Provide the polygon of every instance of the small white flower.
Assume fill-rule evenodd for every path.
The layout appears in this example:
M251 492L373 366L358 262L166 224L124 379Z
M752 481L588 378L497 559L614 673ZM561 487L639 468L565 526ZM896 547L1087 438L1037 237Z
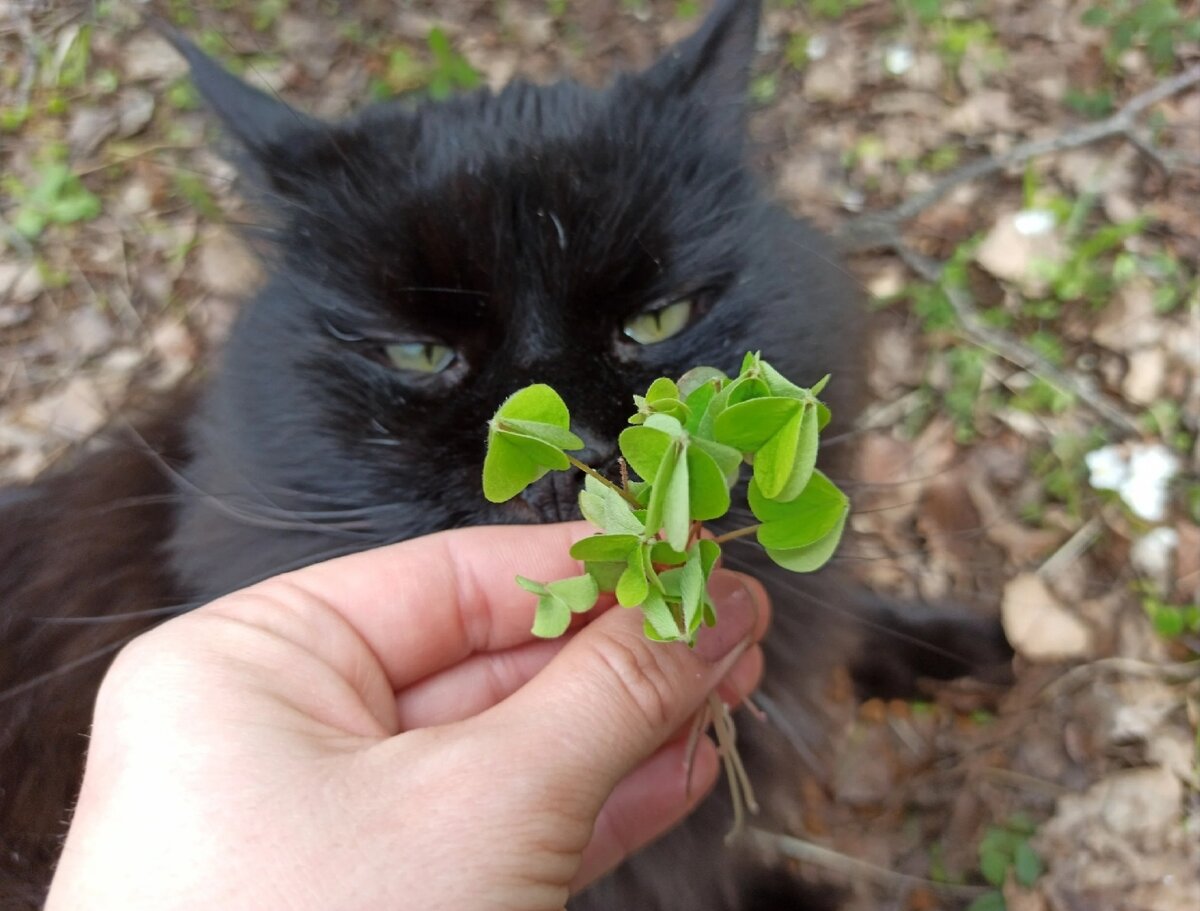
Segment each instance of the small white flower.
M1013 218L1013 226L1018 234L1029 237L1047 235L1055 228L1057 220L1055 215L1052 211L1044 209L1026 209L1017 213Z
M1085 460L1089 473L1089 483L1094 489L1116 491L1134 514L1147 521L1158 522L1165 520L1169 501L1169 484L1180 469L1179 458L1163 444L1133 445L1128 450L1115 446L1102 447L1087 454Z
M1118 491L1128 479L1130 472L1128 459L1118 446L1106 446L1087 453L1085 457L1085 463L1089 471L1089 483L1094 489Z
M823 35L812 35L807 42L806 51L807 55L810 60L818 60L823 58L828 52L830 43L828 38Z
M1161 444L1134 447L1130 461L1130 476L1120 489L1121 496L1136 515L1148 521L1163 521L1166 517L1169 494L1168 486L1179 470L1179 461L1176 455Z
M889 74L896 76L902 75L912 68L914 61L914 55L912 49L904 45L893 45L886 50L884 61L885 68Z
M1161 584L1168 578L1172 556L1178 547L1179 536L1175 529L1163 526L1153 529L1134 543L1131 553L1131 562L1141 573Z

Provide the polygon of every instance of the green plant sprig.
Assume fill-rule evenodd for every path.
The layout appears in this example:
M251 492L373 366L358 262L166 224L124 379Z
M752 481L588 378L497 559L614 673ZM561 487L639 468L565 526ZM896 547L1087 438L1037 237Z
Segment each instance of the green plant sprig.
M575 542L569 553L584 564L584 575L544 583L518 576L517 583L538 597L532 632L539 637L559 637L569 628L572 615L592 609L602 593L612 593L621 606L642 609L644 634L653 641L694 644L700 627L716 625L716 609L707 588L725 542L754 534L772 561L794 572L812 572L828 561L839 543L849 511L848 498L815 466L821 432L831 415L818 397L829 377L806 389L791 383L756 353L748 353L736 378L710 367L696 367L676 381L661 376L634 403L637 409L618 441L623 461L619 485L571 454L585 445L570 429L569 408L550 386L535 383L506 398L489 424L483 479L484 494L492 503L510 500L551 471L578 469L587 476L579 496L580 511L600 532ZM758 811L749 779L738 754L732 719L716 693L709 693L707 710L699 717L690 744L709 721L713 724L730 785L735 817L730 839L741 830L745 810ZM758 523L714 537L704 537L704 524L726 515L744 463L753 467L747 498ZM640 480L629 479L630 467Z
M540 383L517 391L502 404L490 423L483 475L484 494L492 503L510 500L549 472L578 469L587 475L578 501L582 513L600 532L576 542L570 554L585 564L583 576L547 583L518 578L520 584L539 598L532 632L541 637L557 637L567 630L572 614L590 611L602 593L613 593L620 605L642 609L646 637L661 642L682 641L694 646L699 627L716 623L716 610L707 592L707 581L721 553L721 544L753 533L774 562L795 572L813 572L829 560L841 538L848 512L848 498L815 466L820 434L831 415L818 397L829 377L810 388L799 387L781 375L757 353L748 353L736 378L709 367L694 368L677 381L661 377L633 401L637 409L617 441L624 461L640 480L623 477L619 485L568 453L585 445L570 429L569 408L552 388ZM744 463L753 467L747 500L759 523L714 537L703 537L704 524L726 515Z

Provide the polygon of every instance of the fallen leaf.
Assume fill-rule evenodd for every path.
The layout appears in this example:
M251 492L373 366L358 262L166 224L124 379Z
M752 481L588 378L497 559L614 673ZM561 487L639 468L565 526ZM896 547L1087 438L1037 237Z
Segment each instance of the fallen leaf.
M1026 573L1016 577L1006 585L1003 595L1001 613L1003 626L1008 640L1023 657L1035 662L1055 662L1080 659L1088 656L1091 646L1090 629L1075 615L1062 606L1038 574Z

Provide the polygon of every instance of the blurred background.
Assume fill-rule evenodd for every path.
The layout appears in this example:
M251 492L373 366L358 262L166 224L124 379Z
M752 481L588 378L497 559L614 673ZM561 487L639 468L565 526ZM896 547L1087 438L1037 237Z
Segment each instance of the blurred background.
M807 875L851 887L860 908L1169 911L1200 908L1200 814L1197 725L1200 703L1200 280L1200 1L1183 0L769 0L750 94L756 159L778 199L838 237L874 311L869 380L874 400L856 436L861 455L852 488L859 536L842 554L878 589L1000 611L1017 651L1018 684L1007 692L966 684L931 691L928 699L856 705L844 679L828 682L837 771L824 775L797 763L795 819L776 847ZM314 114L333 117L401 92L438 99L458 90L569 76L599 86L619 67L638 67L695 27L708 5L700 0L446 0L439 2L251 0L51 2L0 0L0 483L30 480L93 436L122 404L169 389L199 370L261 272L237 228L255 222L178 57L142 23L152 9L234 70Z

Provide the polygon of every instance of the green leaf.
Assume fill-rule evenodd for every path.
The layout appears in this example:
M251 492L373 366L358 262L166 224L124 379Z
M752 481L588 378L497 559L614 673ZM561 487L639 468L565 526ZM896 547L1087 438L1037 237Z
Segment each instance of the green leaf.
M763 381L754 377L741 376L733 380L722 388L711 400L695 432L700 436L707 438L714 438L714 428L716 419L728 408L741 402L770 395L769 390Z
M789 380L768 363L760 359L758 366L759 371L769 390L771 395L792 397L803 400L809 399L812 394Z
M483 471L483 486L485 497L492 502L503 502L517 495L552 469L565 470L570 463L559 447L541 438L504 429L506 424L511 427L535 425L541 433L553 435L558 439L566 439L557 435L564 431L582 447L582 442L569 433L569 413L564 402L553 389L543 384L535 384L517 391L502 403L489 426L487 449Z
M544 584L528 578L518 575L516 581L518 585L527 591L540 596L547 593L547 589Z
M101 204L99 199L94 195L80 187L76 192L62 197L49 206L46 213L50 220L56 223L64 224L93 219L101 213Z
M794 572L812 572L822 567L832 556L840 542L844 530L848 509L842 513L835 527L824 537L808 546L791 549L779 549L765 548L767 555L776 563Z
M662 525L667 540L674 550L685 550L691 526L690 474L687 454L688 448L677 441L669 457L675 466L666 479L662 510ZM722 478L720 490L727 492ZM664 459L664 466L668 464ZM656 478L656 485L660 482Z
M1017 846L1014 853L1013 864L1014 873L1018 883L1027 888L1032 887L1043 872L1042 863L1040 858L1027 841L1021 841Z
M688 510L690 518L703 521L719 518L727 512L730 506L730 497L726 477L712 456L696 445L689 445L686 450L687 487L689 503Z
M726 486L731 488L736 485L743 460L740 451L720 443L697 436L691 436L690 445L701 450L714 460L725 479Z
M639 536L632 534L602 534L588 537L575 542L570 549L570 557L582 561L624 561L628 559L630 552L640 544Z
M560 600L549 595L539 598L532 630L533 634L541 638L555 638L561 636L566 630L570 623L571 613L567 605Z
M569 463L560 451L536 439L491 431L489 435L488 445L483 468L483 488L485 497L491 502L498 503L511 499L554 468L562 470L569 467Z
M807 487L815 469L819 446L818 416L817 409L811 405L804 408L796 449L792 463L791 473L783 487L773 498L784 502L792 500L801 494Z
M702 538L697 542L701 556L701 564L704 581L707 581L721 553L721 546L714 541L706 538Z
M625 562L619 561L585 561L584 566L589 575L595 580L599 590L603 592L615 592L618 583L621 575L624 571L626 566Z
M562 450L576 450L584 448L584 442L570 431L549 423L508 418L499 418L497 422L497 430L535 439Z
M642 546L638 546L628 555L626 568L619 579L615 592L619 604L625 607L633 607L639 605L645 600L650 589L646 574L645 560L646 550Z
M688 559L681 572L680 579L680 594L684 625L689 635L697 628L701 615L702 600L705 584L705 577L702 566L702 552L697 543L690 549Z
M644 522L646 535L650 536L658 533L664 522L667 501L671 493L671 482L682 462L681 458L682 446L678 441L672 441L659 462L658 469L650 488ZM673 545L678 550L683 547Z
M584 574L579 576L571 577L548 583L546 587L551 595L562 601L572 613L583 613L594 607L599 595L599 590L596 580L589 574Z
M644 531L643 525L634 514L632 506L615 490L602 483L590 474L585 479L585 486L579 495L579 505L584 517L608 533L642 535Z
M1002 893L995 891L989 891L975 898L968 907L966 911L1006 911L1006 905Z
M813 385L809 390L809 394L814 398L819 396L820 394L826 387L831 378L831 374L826 374Z
M777 549L791 549L805 547L822 539L844 518L848 507L847 497L820 471L814 471L809 483L801 494L790 502L783 502L767 499L755 479L749 486L748 499L752 511L762 524L757 533L758 540L765 547Z
M728 378L723 372L715 368L706 366L697 366L686 372L678 381L677 386L679 393L687 402L693 394L705 387L711 387L715 393L716 385L727 382Z
M650 554L652 562L669 566L683 565L689 557L686 553L674 550L668 542L661 541L653 543Z
M765 496L775 498L781 495L795 472L800 433L803 426L805 409L801 408L795 411L783 426L759 449L754 458L754 479Z
M688 415L685 426L688 433L698 435L700 427L705 418L710 404L718 392L718 385L715 380L697 387L685 400L685 405L688 411Z
M628 428L622 431L618 439L620 449L627 463L644 480L654 482L659 470L663 458L672 442L671 436L661 430L645 425Z
M496 418L529 421L547 424L564 429L569 429L570 418L567 406L555 390L546 384L533 384L519 390L505 400L496 412Z
M654 414L647 418L645 424L648 427L659 430L666 433L670 438L676 438L683 435L683 425L678 419L670 415L662 414Z
M648 403L652 403L663 400L679 400L681 396L677 385L667 377L660 377L652 382L648 389L645 397Z
M781 433L802 409L802 404L794 399L774 396L753 399L728 407L714 420L714 440L742 452L757 452L770 442L777 434Z
M1002 886L1005 880L1010 862L1009 856L1005 853L991 848L987 849L981 844L980 853L980 869L986 881L994 886Z
M642 610L648 635L660 641L675 641L682 637L674 616L669 606L660 594L654 590L650 590L642 603Z

